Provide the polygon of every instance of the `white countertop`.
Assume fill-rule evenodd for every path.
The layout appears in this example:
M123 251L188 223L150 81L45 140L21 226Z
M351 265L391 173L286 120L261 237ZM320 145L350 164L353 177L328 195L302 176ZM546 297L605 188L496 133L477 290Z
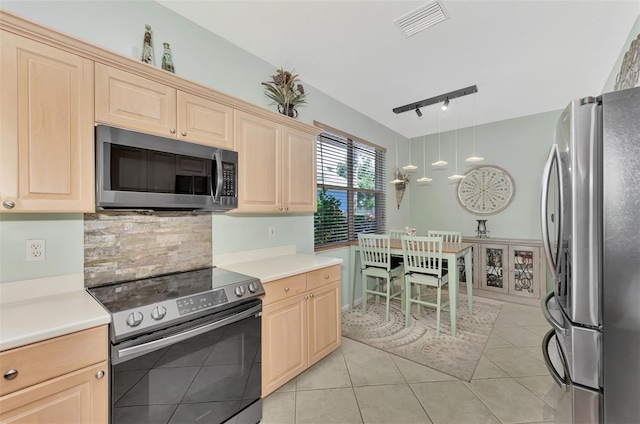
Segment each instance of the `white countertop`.
M82 273L69 275L0 284L0 351L18 347L101 325L110 323L110 315L84 288ZM221 268L259 278L264 283L294 275L311 271L342 263L342 259L306 254L298 254L283 250L279 256L267 257L252 254L243 257L253 257L253 260L217 265Z
M109 323L110 319L110 314L85 291L83 284L67 285L62 288L62 292L55 293L50 287L57 282L48 281L43 285L43 281L52 279L41 279L1 284L7 288L2 291L2 303L0 303L0 351L18 347ZM11 297L16 287L24 295ZM36 297L26 297L26 293L37 293L44 294ZM52 280L61 280L58 276ZM45 290L38 290L44 286Z
M343 263L342 259L306 254L289 254L285 255L261 259L222 265L217 265L221 268L231 271L237 272L258 278L264 283L298 274L315 270Z

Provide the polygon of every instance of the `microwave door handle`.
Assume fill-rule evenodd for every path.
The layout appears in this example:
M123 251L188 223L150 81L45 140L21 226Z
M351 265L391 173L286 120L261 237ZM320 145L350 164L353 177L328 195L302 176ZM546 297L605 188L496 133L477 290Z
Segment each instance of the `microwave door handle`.
M560 208L557 219L558 225L558 234L561 239L562 235L562 210L563 206L562 173L559 169L560 163L558 148L557 144L554 144L551 149L544 169L542 185L541 208L541 219L542 227L543 245L547 262L554 277L555 276L559 260L559 251L556 252L556 261L554 261L551 250L551 241L549 237L547 217L548 210L547 201L549 193L549 187L554 161L558 169L558 188L560 196ZM562 240L557 240L558 249Z
M216 163L216 184L215 191L212 186L214 181L211 181L212 196L214 200L214 204L218 204L220 201L223 184L222 160L219 152L214 154L214 159Z
M547 333L543 339L542 346L542 351L544 359L545 364L555 382L558 384L563 391L568 392L569 390L568 380L568 376L565 357L560 348L557 349L560 359L562 363L564 373L564 377L561 377L553 365L549 356L548 349L551 339L555 334L553 329Z

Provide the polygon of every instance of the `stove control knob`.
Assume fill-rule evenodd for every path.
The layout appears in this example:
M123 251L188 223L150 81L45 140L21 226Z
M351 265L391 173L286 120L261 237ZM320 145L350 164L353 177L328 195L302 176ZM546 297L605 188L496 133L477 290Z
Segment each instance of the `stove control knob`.
M138 312L132 312L128 317L126 321L127 325L131 327L135 327L139 325L143 320L143 316L142 313Z
M250 293L255 293L258 289L257 285L253 282L249 284L248 289Z
M237 297L241 297L245 294L245 290L243 286L239 286L235 288L234 292Z
M151 313L151 315L152 319L156 320L160 320L165 316L167 312L166 308L162 306L157 306L159 307L155 307Z

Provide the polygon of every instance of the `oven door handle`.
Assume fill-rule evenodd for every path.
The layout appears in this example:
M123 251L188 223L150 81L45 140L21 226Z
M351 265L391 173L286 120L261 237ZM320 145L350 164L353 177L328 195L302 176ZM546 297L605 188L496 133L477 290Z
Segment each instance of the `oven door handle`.
M221 327L231 324L260 313L262 306L258 305L251 308L220 320L192 329L166 337L130 347L116 350L118 358L125 358L133 355L138 356L179 342Z

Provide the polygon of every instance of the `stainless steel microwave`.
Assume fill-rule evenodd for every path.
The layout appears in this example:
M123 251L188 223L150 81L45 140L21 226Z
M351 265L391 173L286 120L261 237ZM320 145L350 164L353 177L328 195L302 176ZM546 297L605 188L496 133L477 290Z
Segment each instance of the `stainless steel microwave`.
M117 209L161 210L200 210L218 212L228 211L237 207L238 156L237 152L101 125L96 126L96 210Z

